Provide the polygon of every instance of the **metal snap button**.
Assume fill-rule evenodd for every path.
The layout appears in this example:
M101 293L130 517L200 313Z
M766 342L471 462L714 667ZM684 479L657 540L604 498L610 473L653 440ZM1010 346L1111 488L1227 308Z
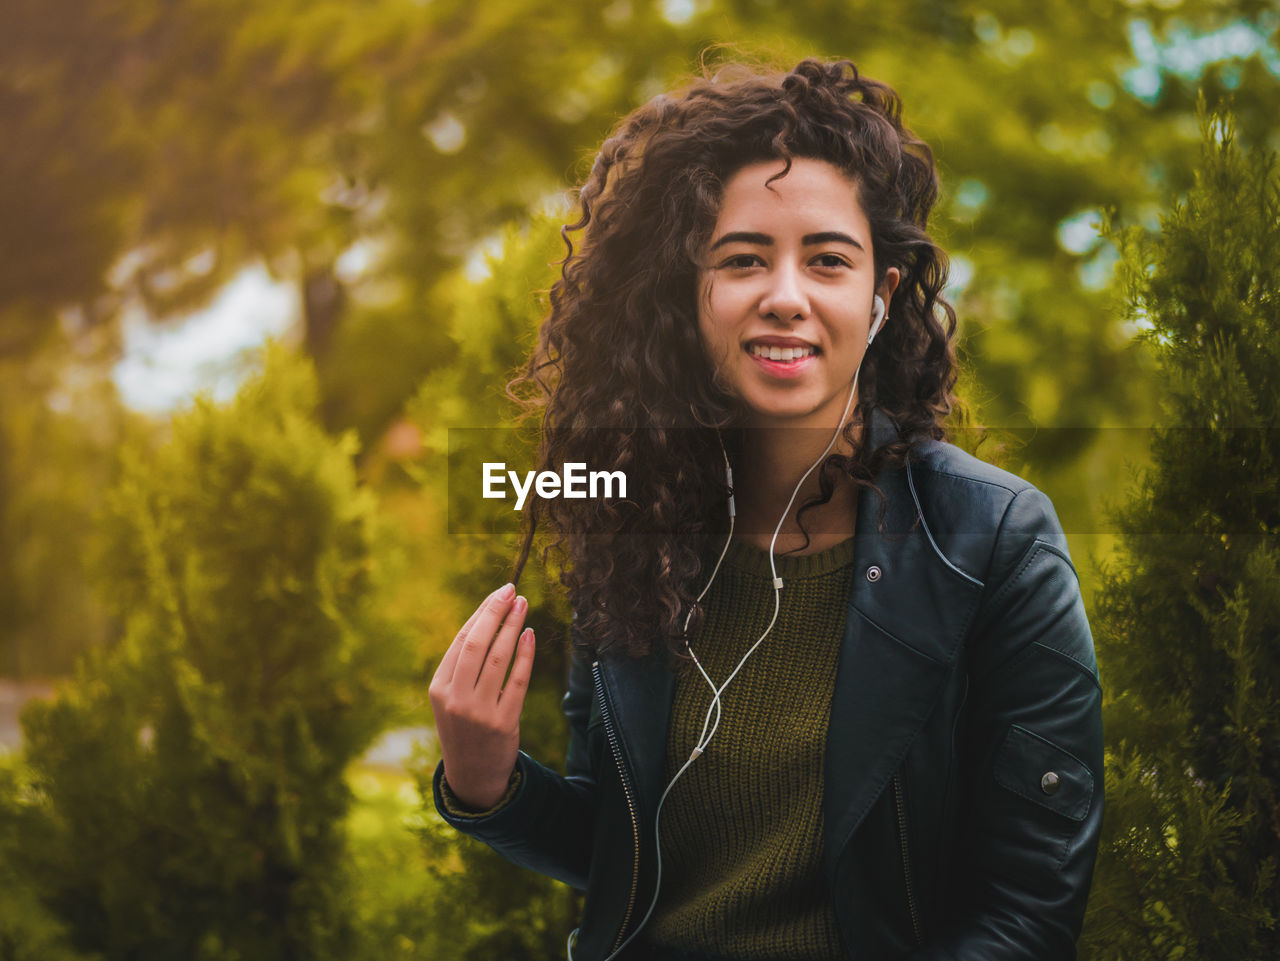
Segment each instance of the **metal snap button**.
M1060 779L1057 773L1051 771L1043 774L1040 784L1044 793L1051 795L1057 792L1060 785Z
M875 565L871 565L866 572L866 580L873 583L879 580L882 575L881 569Z

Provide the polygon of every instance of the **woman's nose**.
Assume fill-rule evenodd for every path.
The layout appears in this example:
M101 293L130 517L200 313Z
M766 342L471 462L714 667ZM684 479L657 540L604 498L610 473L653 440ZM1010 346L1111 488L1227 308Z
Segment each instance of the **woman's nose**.
M767 286L762 295L759 306L761 316L774 318L785 323L804 317L808 313L809 305L800 270L791 265L781 264L767 274Z

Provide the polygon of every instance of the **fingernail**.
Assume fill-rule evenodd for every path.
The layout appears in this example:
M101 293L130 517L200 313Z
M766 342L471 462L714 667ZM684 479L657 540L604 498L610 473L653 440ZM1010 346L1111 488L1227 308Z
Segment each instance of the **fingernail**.
M497 598L500 600L508 600L515 594L515 586L511 583L506 583L497 593Z
M522 596L517 596L515 603L515 607L518 609L522 609L526 608L528 603L526 598Z

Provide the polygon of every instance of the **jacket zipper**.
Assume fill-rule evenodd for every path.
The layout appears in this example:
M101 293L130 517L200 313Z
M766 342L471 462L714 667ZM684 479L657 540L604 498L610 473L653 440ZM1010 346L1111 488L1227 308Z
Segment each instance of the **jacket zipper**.
M611 950L611 954L617 951L622 942L633 912L638 888L640 861L640 838L639 825L633 793L621 752L619 742L609 712L598 660L592 663L593 680L597 696L600 700L602 717L615 762L619 772L630 814L633 831L634 853L632 882L626 910L621 927Z
M906 814L900 775L895 774L893 780L896 809L908 904L916 947L923 943L919 918L913 889L907 842L906 821Z

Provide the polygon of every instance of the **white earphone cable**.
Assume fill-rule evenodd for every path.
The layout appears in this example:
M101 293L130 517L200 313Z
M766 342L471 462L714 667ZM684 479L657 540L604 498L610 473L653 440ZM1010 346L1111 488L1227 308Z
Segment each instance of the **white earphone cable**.
M764 632L747 651L723 683L718 688L703 667L686 639L686 646L699 672L714 693L697 742L689 756L673 777L661 795L655 815L655 842L657 862L654 896L646 912L629 937L603 960L611 961L641 932L656 907L661 889L662 863L660 836L660 820L662 808L669 793L681 776L703 752L718 728L721 717L721 695L749 658L770 633L780 612L780 592L784 584L777 574L774 552L780 531L801 488L812 472L823 462L835 445L849 415L857 389L864 353L853 376L851 389L844 411L826 448L799 479L775 528L769 550L769 560L774 592L774 612ZM729 533L711 575L686 617L683 628L686 635L694 608L705 597L717 576L732 540L736 510L734 501L732 469L718 429L717 436L724 460L729 491ZM878 330L885 312L882 299L877 295L877 313L870 330L867 343L868 349ZM576 928L567 944L567 957L572 961L572 945ZM716 722L710 723L714 712Z

